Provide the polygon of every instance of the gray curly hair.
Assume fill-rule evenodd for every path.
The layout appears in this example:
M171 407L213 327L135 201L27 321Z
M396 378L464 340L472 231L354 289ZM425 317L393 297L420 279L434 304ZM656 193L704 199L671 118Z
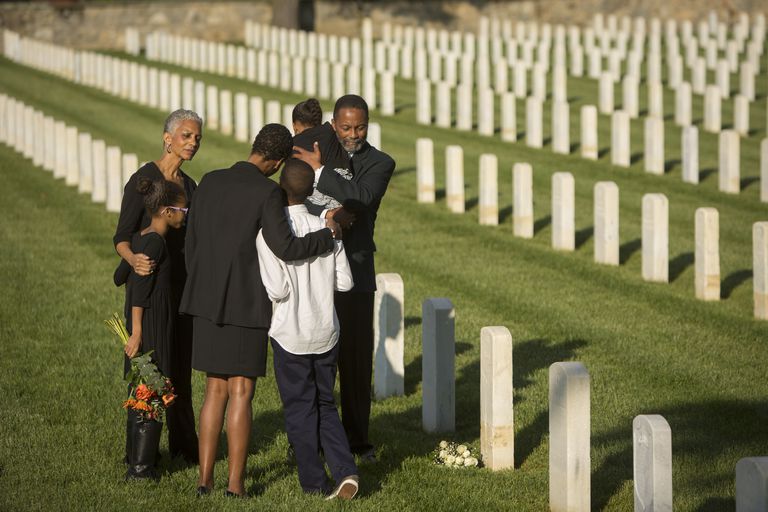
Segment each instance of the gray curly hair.
M197 113L191 110L182 109L178 109L174 111L166 118L163 129L164 133L168 133L173 134L180 123L187 120L191 120L197 122L202 128L203 124L203 120Z

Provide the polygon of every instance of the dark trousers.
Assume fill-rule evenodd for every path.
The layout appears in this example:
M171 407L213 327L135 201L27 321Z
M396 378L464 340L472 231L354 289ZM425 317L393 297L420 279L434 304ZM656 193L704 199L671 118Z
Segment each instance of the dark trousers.
M352 452L356 454L362 454L374 448L369 441L368 434L371 403L371 388L373 345L373 314L374 292L335 292L335 307L340 326L339 351L340 398L343 424Z
M357 469L338 415L333 393L339 344L326 353L299 355L288 353L273 338L272 343L274 358L275 376L283 406L287 435L296 456L300 485L305 492L326 494L332 490L319 454L320 448L336 483L348 476L357 474Z
M171 365L171 377L177 397L173 405L166 410L166 421L168 429L169 451L172 457L182 455L187 462L198 463L198 440L195 429L195 418L192 403L191 372L192 344L192 317L184 315L177 315L176 337L173 349Z

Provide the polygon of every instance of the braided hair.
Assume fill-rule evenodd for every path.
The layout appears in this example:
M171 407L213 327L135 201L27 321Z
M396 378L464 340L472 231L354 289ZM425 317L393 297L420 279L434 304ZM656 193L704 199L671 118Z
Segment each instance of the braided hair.
M310 98L297 104L294 108L292 114L292 120L295 124L297 122L307 127L314 127L322 124L322 109L318 100L314 98Z

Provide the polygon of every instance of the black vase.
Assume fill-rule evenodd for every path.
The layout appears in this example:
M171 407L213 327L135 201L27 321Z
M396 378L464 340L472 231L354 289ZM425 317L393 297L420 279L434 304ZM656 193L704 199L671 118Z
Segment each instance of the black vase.
M133 411L129 411L127 434L127 461L128 467L125 479L160 479L156 467L157 456L162 428L162 422L146 419Z

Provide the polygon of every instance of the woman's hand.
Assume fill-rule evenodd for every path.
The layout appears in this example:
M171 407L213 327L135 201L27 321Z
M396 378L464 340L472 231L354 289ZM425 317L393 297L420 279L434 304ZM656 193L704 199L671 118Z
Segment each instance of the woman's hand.
M141 347L142 341L142 337L140 333L135 333L131 335L127 343L124 348L125 353L129 358L133 358L138 354Z
M136 273L140 276L146 276L150 274L154 271L155 263L149 257L142 253L133 253L127 261L131 266Z

